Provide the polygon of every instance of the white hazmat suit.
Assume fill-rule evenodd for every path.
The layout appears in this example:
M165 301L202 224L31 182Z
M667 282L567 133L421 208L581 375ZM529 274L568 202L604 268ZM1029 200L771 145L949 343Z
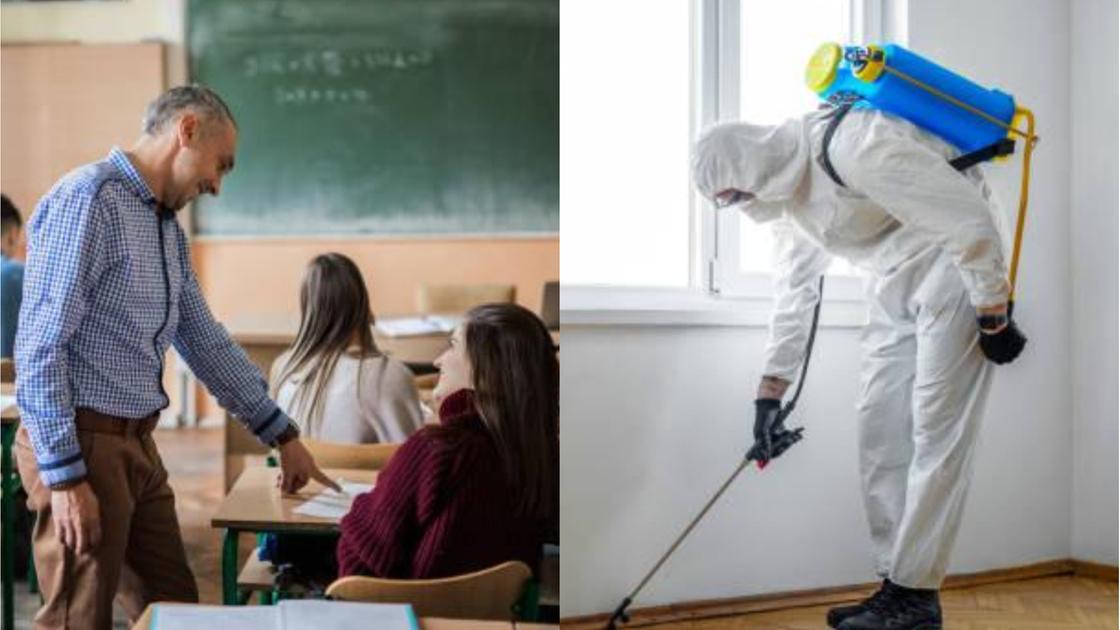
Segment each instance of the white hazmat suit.
M961 518L992 369L979 348L976 308L1005 304L1009 290L1005 260L1007 228L977 167L961 173L947 163L960 153L947 143L904 120L874 110L853 108L837 127L829 149L830 162L846 188L833 181L819 162L821 141L829 121L828 111L815 112L773 127L734 123L719 124L706 132L696 145L693 162L695 186L709 199L730 188L755 195L739 207L756 221L773 221L776 240L775 305L765 357L764 375L795 381L802 362L818 292L817 281L835 254L868 271L869 322L862 336L864 351L858 405L861 480L878 573L905 587L939 589Z

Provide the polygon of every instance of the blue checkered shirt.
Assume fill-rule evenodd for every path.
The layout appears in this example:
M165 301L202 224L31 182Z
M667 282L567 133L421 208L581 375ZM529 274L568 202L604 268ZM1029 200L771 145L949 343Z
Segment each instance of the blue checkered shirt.
M105 159L70 172L42 199L28 225L28 248L23 297L16 341L17 399L45 484L56 484L85 476L86 468L76 437L75 408L87 408L122 418L145 418L170 404L162 385L164 357L171 344L223 407L239 418L264 443L272 442L292 422L269 397L265 378L212 315L203 298L191 265L187 238L174 217L161 218L154 195L124 153L115 147Z

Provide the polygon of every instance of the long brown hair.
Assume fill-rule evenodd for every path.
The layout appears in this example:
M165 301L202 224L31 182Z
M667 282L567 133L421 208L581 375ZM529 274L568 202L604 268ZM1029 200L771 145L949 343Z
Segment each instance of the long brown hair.
M516 503L519 513L543 519L554 517L558 499L558 468L559 364L551 336L542 321L532 312L518 305L502 303L477 306L467 313L465 324L466 349L473 372L476 405L489 432L494 438L510 488L521 495Z
M308 265L300 290L300 328L290 356L273 385L274 396L283 382L306 370L298 382L293 406L306 414L306 427L313 436L312 428L321 422L324 392L340 356L350 347L352 338L358 337L359 359L381 355L374 342L372 328L374 321L367 289L360 271L353 261L345 255L333 252L316 256ZM358 381L360 385L362 364L358 368Z

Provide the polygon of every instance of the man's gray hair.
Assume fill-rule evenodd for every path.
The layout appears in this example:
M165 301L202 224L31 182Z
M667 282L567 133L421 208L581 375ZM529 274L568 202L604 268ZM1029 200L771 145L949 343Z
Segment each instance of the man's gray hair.
M191 110L205 122L229 121L236 129L236 124L227 105L216 92L205 86L193 84L174 87L166 91L148 105L142 124L143 132L149 135L157 135L184 110Z

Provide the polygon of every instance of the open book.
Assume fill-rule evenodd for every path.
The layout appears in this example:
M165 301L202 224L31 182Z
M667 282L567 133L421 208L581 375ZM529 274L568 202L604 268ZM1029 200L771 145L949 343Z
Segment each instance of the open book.
M284 600L275 606L213 606L158 604L154 606L150 630L196 630L207 627L228 630L254 630L270 628L276 630L322 630L328 628L332 630L367 630L371 628L390 630L419 630L418 621L410 605L339 602L320 600Z

